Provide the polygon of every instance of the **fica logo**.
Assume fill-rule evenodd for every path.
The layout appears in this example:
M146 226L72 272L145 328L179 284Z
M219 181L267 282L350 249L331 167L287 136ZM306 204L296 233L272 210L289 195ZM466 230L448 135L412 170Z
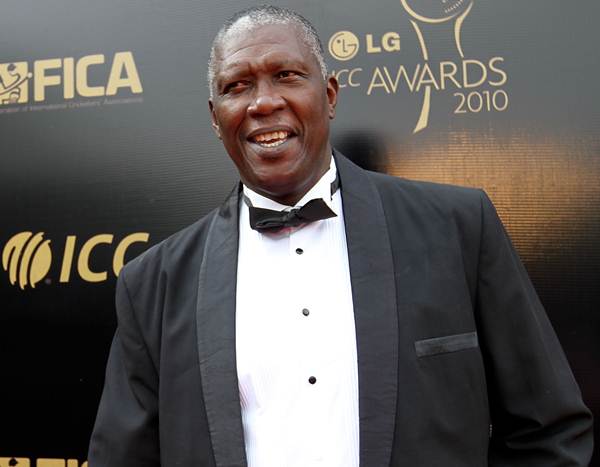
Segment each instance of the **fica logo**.
M28 102L28 80L32 77L32 73L28 69L28 62L16 62L14 63L0 64L0 105L5 104L16 104Z
M0 63L0 105L23 104L30 102L31 95L36 103L45 102L48 89L53 87L58 88L62 95L63 99L68 100L78 97L90 97L113 96L123 90L127 90L133 94L142 94L143 88L132 51L116 52L113 57L107 57L103 54L88 55L78 58L70 57L35 60L31 71L28 62L23 61L19 62ZM91 85L89 77L93 72L95 78L100 75L100 84Z
M53 252L51 248L51 240L44 238L44 232L35 233L28 231L24 231L12 236L5 245L2 254L2 267L7 273L11 285L17 285L23 290L27 287L34 288L42 280L47 277L53 262ZM100 282L108 280L108 266L102 270L93 270L90 265L93 252L98 247L110 248L113 244L114 234L98 234L84 241L80 248L77 248L77 235L68 235L58 257L61 265L59 283L69 283L74 262L80 278L87 282ZM129 247L135 243L147 243L149 239L149 234L145 232L138 232L126 236L118 242L112 251L112 271L117 277L125 262L125 256Z

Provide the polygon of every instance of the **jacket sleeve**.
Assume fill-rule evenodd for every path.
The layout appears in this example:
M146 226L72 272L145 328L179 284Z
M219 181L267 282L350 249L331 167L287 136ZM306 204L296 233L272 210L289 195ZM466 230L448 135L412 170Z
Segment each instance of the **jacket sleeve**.
M158 373L147 346L142 337L126 284L125 269L121 271L117 284L116 301L118 327L113 340L107 365L104 388L90 444L88 458L90 467L151 467L160 465L160 459L158 433Z
M492 429L489 451L489 466L494 467L547 467L588 466L592 451L592 417L582 400L581 394L562 349L525 270L504 229L490 200L482 192L482 218L477 290L477 312L478 328L488 382Z

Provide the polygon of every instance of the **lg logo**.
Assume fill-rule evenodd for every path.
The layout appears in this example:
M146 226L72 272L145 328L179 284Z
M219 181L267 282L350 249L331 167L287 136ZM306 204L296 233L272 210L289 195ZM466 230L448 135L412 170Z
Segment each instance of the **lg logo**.
M338 31L332 35L328 43L328 48L331 55L336 59L340 61L346 61L355 57L360 48L360 41L357 35L350 31ZM397 52L401 50L399 33L393 32L385 32L381 37L370 34L366 34L364 39L365 47L366 54L376 54L384 52Z

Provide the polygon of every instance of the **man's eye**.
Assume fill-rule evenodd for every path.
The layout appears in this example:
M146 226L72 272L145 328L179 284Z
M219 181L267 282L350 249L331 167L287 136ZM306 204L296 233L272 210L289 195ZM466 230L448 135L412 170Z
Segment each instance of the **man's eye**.
M247 87L247 83L243 81L236 81L225 85L225 86L223 90L223 94L233 93L241 91Z
M290 78L294 78L298 76L298 73L297 73L293 71L286 70L278 73L278 77L283 79Z

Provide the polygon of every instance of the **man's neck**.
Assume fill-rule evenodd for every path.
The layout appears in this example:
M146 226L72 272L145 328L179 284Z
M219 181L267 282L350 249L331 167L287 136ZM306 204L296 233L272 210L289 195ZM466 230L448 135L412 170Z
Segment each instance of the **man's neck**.
M281 205L288 207L292 207L297 205L323 178L332 167L335 169L335 163L332 150L330 148L329 151L330 157L324 162L323 166L319 172L307 182L305 187L295 192L284 195L278 195L260 190L259 188L252 188L245 184L244 185L245 190L250 190L254 193L259 195ZM335 170L334 171L334 179L335 177Z
M250 200L253 206L269 209L279 210L283 210L290 207L301 206L312 199L318 198L322 198L329 203L331 196L331 185L336 178L337 170L335 161L332 157L326 170L317 180L300 198L296 198L287 202L278 198L271 197L252 189L245 185L243 187L244 193Z

